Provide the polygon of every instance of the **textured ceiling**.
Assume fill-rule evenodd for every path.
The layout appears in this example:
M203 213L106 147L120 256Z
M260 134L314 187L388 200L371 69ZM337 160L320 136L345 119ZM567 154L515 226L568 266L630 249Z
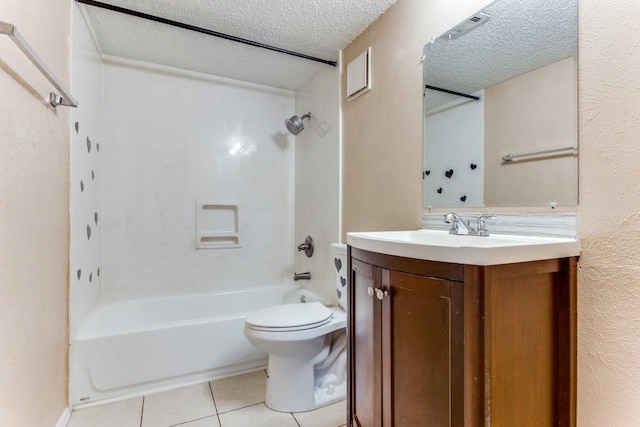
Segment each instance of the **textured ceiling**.
M344 47L382 14L396 0L192 0L188 1L168 0L105 0L106 3L219 32L337 62L340 50ZM250 46L91 6L84 6L86 10L103 54L113 55L293 90L301 85L320 68L328 65Z
M497 0L482 10L493 16L487 22L456 39L449 40L446 34L425 46L424 72L426 84L465 93L471 93L524 73L572 56L577 57L577 0ZM430 91L426 91L427 110L442 101Z

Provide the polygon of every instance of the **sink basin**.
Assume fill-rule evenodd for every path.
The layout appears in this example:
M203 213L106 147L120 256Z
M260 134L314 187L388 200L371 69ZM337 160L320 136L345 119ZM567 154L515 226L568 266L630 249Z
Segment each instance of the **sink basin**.
M451 235L447 231L432 230L360 232L347 233L347 243L353 247L369 251L404 257L435 261L476 265L493 265L578 256L580 252L580 241L575 239L525 236L492 234L486 237L462 235Z

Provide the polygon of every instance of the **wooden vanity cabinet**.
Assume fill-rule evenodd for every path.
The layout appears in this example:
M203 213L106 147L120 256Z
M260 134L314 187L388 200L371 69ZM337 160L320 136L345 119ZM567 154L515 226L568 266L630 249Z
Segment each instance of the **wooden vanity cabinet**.
M349 247L349 344L348 413L349 425L362 427L527 426L575 426L576 288L576 258L568 258L484 267L417 260L380 254Z

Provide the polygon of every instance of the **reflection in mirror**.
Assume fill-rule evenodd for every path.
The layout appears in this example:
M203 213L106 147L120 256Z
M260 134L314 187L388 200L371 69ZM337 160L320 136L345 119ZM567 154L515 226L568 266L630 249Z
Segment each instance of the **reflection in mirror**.
M425 207L537 206L577 205L577 7L576 0L497 0L424 47L424 150L423 199Z

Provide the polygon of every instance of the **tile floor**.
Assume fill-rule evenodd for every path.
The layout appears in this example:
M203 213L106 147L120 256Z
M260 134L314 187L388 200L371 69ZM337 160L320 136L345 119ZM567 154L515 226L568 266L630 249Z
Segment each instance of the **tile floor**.
M300 413L283 413L270 410L264 404L264 393L267 379L265 371L255 372L164 392L74 411L66 427L171 427L175 426L188 427L335 427L344 426L346 422L346 406L345 401L312 411Z

